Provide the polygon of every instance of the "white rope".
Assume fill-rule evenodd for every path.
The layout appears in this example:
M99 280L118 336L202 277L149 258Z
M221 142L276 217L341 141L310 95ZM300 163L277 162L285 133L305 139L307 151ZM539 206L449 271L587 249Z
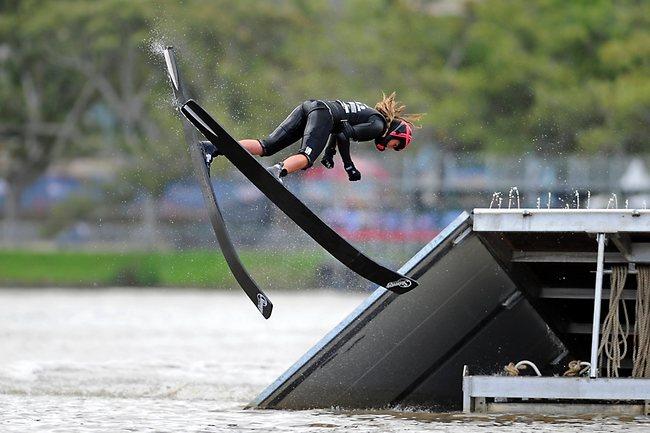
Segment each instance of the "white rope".
M604 350L607 360L606 366L607 377L619 377L619 371L621 364L621 360L627 355L627 340L630 330L629 318L625 302L622 298L623 288L624 290L628 272L627 266L613 266L610 280L611 282L611 293L609 303L609 310L602 326L602 337L598 352L601 366L602 366L602 354ZM621 304L625 321L625 327L621 324L619 310Z
M541 372L533 362L526 360L522 360L516 364L510 363L504 367L504 369L508 375L513 376L518 376L520 371L524 370L528 367L532 368L537 376L541 376Z
M637 280L636 315L633 360L633 367L632 376L639 378L650 378L650 266L637 266Z
M527 367L525 366L529 366L533 369L537 376L541 376L541 373L537 367L533 362L525 360L523 360L519 362L514 366L518 369L523 370Z

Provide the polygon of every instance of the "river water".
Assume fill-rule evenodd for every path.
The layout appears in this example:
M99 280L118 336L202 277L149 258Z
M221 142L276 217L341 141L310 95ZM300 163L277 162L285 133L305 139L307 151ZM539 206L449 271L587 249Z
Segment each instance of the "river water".
M650 420L643 418L600 418L587 420L560 418L533 419L524 417L443 415L418 412L375 412L328 410L292 411L243 410L243 407L361 302L363 296L324 291L312 292L269 293L274 305L273 317L266 322L242 293L183 290L52 290L6 289L0 291L0 432L344 432L601 432L650 432Z

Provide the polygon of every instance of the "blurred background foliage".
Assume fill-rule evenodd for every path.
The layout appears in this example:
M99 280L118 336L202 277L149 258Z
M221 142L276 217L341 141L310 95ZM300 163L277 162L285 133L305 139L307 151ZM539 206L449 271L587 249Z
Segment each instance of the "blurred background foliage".
M427 112L418 140L457 150L483 150L491 152L635 152L646 150L650 112L650 2L640 1L579 1L539 0L528 2L501 0L468 1L364 0L342 1L157 1L7 0L0 2L0 60L1 134L3 146L11 148L12 159L28 159L34 171L54 157L87 153L127 157L159 174L173 175L184 156L169 131L178 126L168 105L169 94L155 46L177 45L194 94L217 112L225 112L223 118L238 135L257 136L267 133L296 103L309 98L354 98L374 103L383 91L396 91L413 112Z
M137 199L144 201L144 226L156 233L156 204L170 182L187 176L189 163L171 98L160 51L163 46L174 45L193 96L217 116L236 137L263 137L296 105L304 99L354 99L373 104L385 92L395 91L411 112L425 112L412 155L436 148L448 155L470 154L519 155L540 158L574 155L616 157L650 153L650 2L635 0L533 0L270 0L266 1L186 0L137 1L123 0L0 0L0 179L5 181L5 232L12 234L22 192L52 165L85 156L101 162L90 170L119 173L103 184L106 209ZM83 198L54 209L44 231L54 233L76 217L90 219L104 211ZM372 146L357 146L354 153L373 152ZM220 170L229 166L222 161L216 162Z

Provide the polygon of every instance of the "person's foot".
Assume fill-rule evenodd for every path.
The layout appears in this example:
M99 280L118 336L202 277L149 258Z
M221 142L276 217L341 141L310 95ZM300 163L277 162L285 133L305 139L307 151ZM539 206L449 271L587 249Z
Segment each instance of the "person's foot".
M286 169L284 169L284 164L281 162L269 167L268 166L266 170L281 183L283 183L282 177L286 177L287 173Z
M215 157L222 154L214 144L209 141L200 141L199 144L204 156L204 160L208 168L210 168L210 166Z

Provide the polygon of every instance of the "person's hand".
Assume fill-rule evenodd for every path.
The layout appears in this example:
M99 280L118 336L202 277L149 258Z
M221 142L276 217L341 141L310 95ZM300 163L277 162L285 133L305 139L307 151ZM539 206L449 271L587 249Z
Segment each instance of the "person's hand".
M325 154L321 160L321 163L328 169L332 169L334 166L334 160L333 155L327 154Z
M353 164L349 166L345 167L345 171L346 171L348 175L349 181L359 181L361 178L361 174L356 168Z

